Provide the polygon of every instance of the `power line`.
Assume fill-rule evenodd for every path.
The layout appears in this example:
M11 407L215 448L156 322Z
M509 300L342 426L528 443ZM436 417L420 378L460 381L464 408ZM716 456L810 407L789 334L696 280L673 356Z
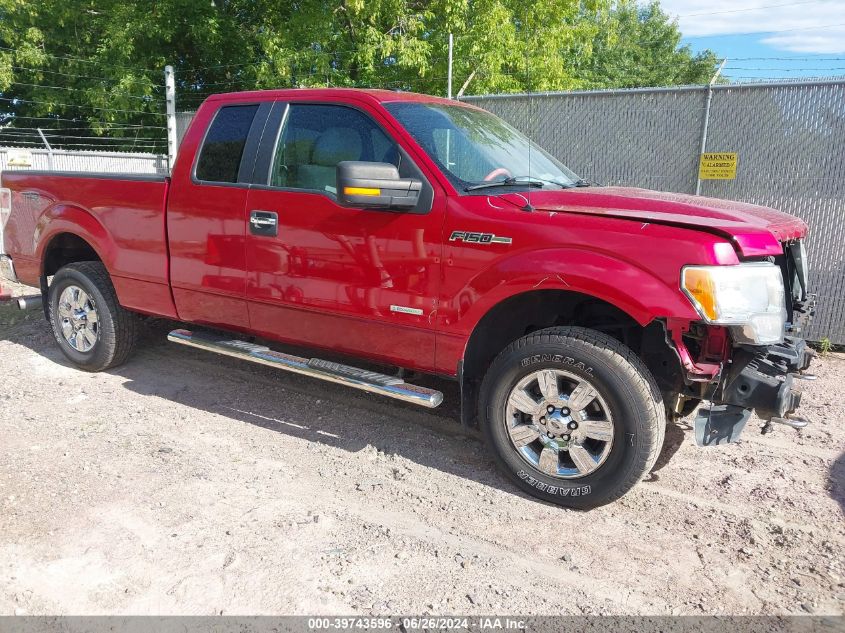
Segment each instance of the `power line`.
M306 49L307 50L294 51L289 53L289 58L283 62L287 65L301 61L304 55L310 55L328 57L339 55L349 55L361 53L361 49L322 50ZM182 68L176 67L177 72L185 73L224 68L232 68L257 66L263 64L275 64L275 60L271 59L257 59L252 61L229 64L215 65L203 67L192 67ZM383 61L393 58L399 57L401 53L397 52L385 55L383 51L373 50L377 58ZM462 54L460 58L464 61L482 61L482 56ZM447 54L444 51L441 55L443 61L446 61Z
M9 84L14 85L44 89L81 92L88 92L90 88L81 88L54 86L39 84L34 84L14 81ZM163 102L163 97L145 96L138 96L125 93L115 93L111 92L109 96L115 96L144 101L149 103L154 102Z
M814 62L837 61L845 61L845 57L833 57L829 58L821 57L731 57L731 61L810 61ZM827 55L827 53L819 53L818 55Z
M14 104L19 103L23 103L39 105L45 105L53 107L86 108L110 112L130 114L139 114L152 116L165 117L164 113L136 110L132 110L116 109L96 106L85 104L73 104L59 103L13 98L0 97L0 101L6 101Z
M154 138L148 137L120 137L103 137L88 135L72 135L56 134L48 133L45 129L44 136L50 138L62 138L69 139L88 140L100 142L100 141L109 143L113 142L122 144L135 141L156 144L161 144L164 142ZM40 137L36 132L35 136Z
M801 2L793 2L781 4L769 5L754 7L739 9L710 12L702 12L674 16L679 18L726 14L755 11L773 8L796 6L810 4L826 1L827 0L808 0Z
M28 53L26 54L36 53L42 56L51 58L90 64L99 65L104 68L112 68L116 69L137 71L147 73L160 72L154 69L106 64L100 61L80 58L76 57L49 54L40 49L22 49L0 46L0 50L19 53Z
M839 81L845 79L845 75L828 76L820 77L815 76L803 77L773 78L769 76L761 75L728 75L731 80L744 80L761 81L782 83L784 85L788 85L792 83L810 80L829 80L833 82Z
M24 132L37 134L39 129L45 132L51 131L60 132L67 132L90 131L92 126L82 127L51 127L43 126L38 128L10 125L0 122L0 131L15 130ZM149 129L164 130L164 127L147 128L140 126L118 126L109 128L109 132L118 131L127 131L140 132Z
M202 67L196 67L176 68L177 71L186 73L227 68L236 68L256 66L263 64L275 64L275 59L257 59L252 61L227 64L214 65ZM330 50L323 50L305 49L288 53L289 59L286 63L294 62L300 60L302 56L306 54L328 56L343 54L356 54L362 51L358 49ZM387 59L396 55L382 55L382 59Z
M87 75L57 71L45 68L25 66L11 65L11 69L37 73L44 73L75 78L88 79L99 81L114 83L121 83L125 77L122 79L111 77L104 77L92 75ZM157 83L150 82L151 88L161 88ZM140 78L135 78L132 83L137 83L143 80Z
M61 146L68 147L91 147L108 150L110 149L115 150L123 148L132 147L140 149L152 149L163 148L165 144L146 144L129 142L112 144L102 143L84 143L74 142L64 143L60 142L52 145L55 149L61 149ZM38 148L45 148L43 142L37 141L22 141L14 139L9 139L8 141L4 141L5 145L0 145L0 147L6 147L14 145L20 145Z
M733 67L725 69L725 72L731 72L735 70L754 71L794 72L823 71L838 71L845 70L845 67L813 68L786 68L764 67Z
M151 144L160 144L164 141L150 137L104 137L88 135L69 135L48 133L44 130L44 136L51 138L62 138L82 140L87 140L108 143L117 143L122 144L135 141ZM24 138L33 138L40 139L42 135L37 132L31 132L21 133L14 130L5 129L0 131L0 138L7 138L10 136L20 136Z
M64 131L87 130L91 129L92 125L80 126L56 127L50 127L42 125L37 127L13 125L10 121L0 121L0 129L35 130L41 129L44 130L57 130ZM149 126L125 124L118 124L111 128L114 129L140 130L145 129L167 129L162 126Z
M762 30L746 32L720 34L716 35L707 35L685 36L686 39L697 39L711 37L727 37L751 35L762 35L783 33L790 32L820 30L832 28L836 28L845 26L845 23L840 23L836 24L833 24L809 27L802 27L778 30Z
M0 121L1 124L14 119L33 121L58 122L67 122L74 123L87 122L86 120L62 118L63 117L37 117L23 116L11 113L0 114L0 119L6 116L5 120ZM166 126L156 126L141 124L133 124L120 122L98 121L91 121L89 125L106 126L122 126L135 128L154 129L158 129L165 130Z
M204 99L215 94L218 94L224 90L209 91L206 89L214 87L233 88L243 87L253 89L258 80L241 76L237 76L228 81L221 81L206 83L196 82L200 92L196 92L188 88L179 93L177 97L179 101ZM330 68L323 71L297 72L291 72L278 80L295 84L301 80L317 77L325 77L328 84L332 77L338 77L343 82L344 73L334 68ZM832 61L845 61L845 58L817 58L749 57L747 58L732 58L732 61L786 61L801 60L822 63L828 59ZM422 77L416 78L394 80L376 83L383 86L402 85L420 82L445 81L447 77ZM810 30L835 27L844 25L828 25L824 26L771 31L771 33L787 32L795 30ZM308 53L331 56L343 52L355 52L353 51L308 51ZM266 62L263 61L236 64L241 67L255 66ZM472 63L476 61L484 61L479 57L468 58L462 55L462 61ZM823 71L832 70L839 70L839 66L833 68L805 69ZM494 74L509 75L517 74L504 71L499 71ZM789 69L788 72L803 72L804 69ZM193 69L200 70L215 68L214 66ZM639 43L648 44L648 40L643 40ZM288 64L295 63L294 60L289 60ZM738 33L726 35L741 35Z

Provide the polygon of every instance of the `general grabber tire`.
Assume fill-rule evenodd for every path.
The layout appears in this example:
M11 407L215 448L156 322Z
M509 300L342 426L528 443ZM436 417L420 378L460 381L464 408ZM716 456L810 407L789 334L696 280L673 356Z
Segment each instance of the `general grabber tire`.
M119 306L116 294L108 273L101 262L74 262L60 269L54 276L48 291L48 314L54 337L65 356L79 368L93 372L109 369L125 362L133 350L137 333L137 316Z
M535 332L512 343L497 356L485 377L482 387L479 411L485 434L500 467L521 489L538 498L571 508L588 509L609 503L621 497L649 472L658 457L665 435L666 419L661 395L652 375L631 349L605 334L581 327L554 327Z

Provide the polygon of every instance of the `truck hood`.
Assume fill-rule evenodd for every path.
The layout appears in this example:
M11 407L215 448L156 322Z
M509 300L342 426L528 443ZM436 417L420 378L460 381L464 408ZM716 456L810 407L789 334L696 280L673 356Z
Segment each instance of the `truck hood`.
M590 187L562 190L532 190L526 193L506 193L499 197L521 207L525 205L527 195L536 210L553 213L572 213L613 217L648 223L673 225L707 232L727 238L747 257L771 255L782 252L781 242L803 238L807 233L807 225L799 218L767 207L721 199L624 187Z

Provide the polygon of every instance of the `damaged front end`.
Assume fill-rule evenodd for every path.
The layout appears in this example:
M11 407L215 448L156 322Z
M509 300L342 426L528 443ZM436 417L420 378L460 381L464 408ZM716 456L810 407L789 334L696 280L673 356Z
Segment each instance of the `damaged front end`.
M739 319L724 318L718 310L718 300L707 296L708 288L694 287L688 294L704 318L704 322L667 321L667 336L678 354L685 373L680 399L692 402L709 401L711 406L699 408L694 424L696 442L702 446L718 445L737 441L753 411L763 421L762 432L767 433L775 422L802 429L810 421L796 414L802 395L795 387L795 379L814 379L807 372L815 353L800 336L815 311L815 298L807 293L806 257L801 241L784 245L784 255L755 265L768 265L765 276L757 284L768 283L768 290L757 292L768 299L767 310L748 311L752 316L744 323ZM773 336L773 320L779 301L783 315L778 336ZM761 316L756 326L751 320ZM689 413L681 408L678 413Z
M728 442L736 440L752 411L765 422L761 432L767 433L771 428L772 423L781 423L796 428L804 428L810 421L796 414L801 400L801 392L794 387L794 379L812 379L812 376L804 373L809 367L815 352L801 338L785 337L784 342L760 350L746 347L735 348L729 365L710 399L713 405L700 411L695 424L697 442L702 445L723 443L718 439L726 437Z

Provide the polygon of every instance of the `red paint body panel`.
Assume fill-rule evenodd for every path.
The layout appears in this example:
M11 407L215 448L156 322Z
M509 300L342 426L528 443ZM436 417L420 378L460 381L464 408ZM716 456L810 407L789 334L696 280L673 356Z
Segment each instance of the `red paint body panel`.
M442 203L425 215L346 209L327 196L317 193L255 189L250 192L247 208L278 212L278 237L249 236L248 241L249 272L247 290L251 327L262 335L314 347L324 347L357 355L365 348L371 357L415 369L430 369L434 366L435 314L441 248ZM391 306L409 307L420 314L398 313Z
M248 186L200 183L193 179L195 156L217 108L205 105L199 109L194 122L183 139L178 159L172 174L172 184L167 207L167 223L170 251L171 283L178 313L181 320L242 330L249 330L249 320L245 293L246 283L246 236L247 220L245 208L248 191Z
M315 89L238 93L214 96L202 104L182 144L171 182L19 172L2 173L3 186L13 189L13 213L6 230L5 245L23 282L37 286L46 247L54 236L69 231L90 243L112 274L121 304L138 311L234 329L305 346L318 347L420 370L455 376L470 335L482 317L503 300L522 293L545 289L576 291L603 299L644 325L659 317L683 324L700 318L679 288L680 269L686 264L737 264L741 259L781 254L781 242L806 236L807 227L801 220L767 208L722 200L617 187L603 187L497 195L460 195L433 162L381 104L401 100L456 104L436 97L374 90ZM329 195L238 185L213 185L192 180L194 159L213 116L222 104L305 101L351 105L369 114L413 158L434 189L433 209L426 215L342 208ZM278 237L259 237L248 233L249 211L271 210L279 213ZM449 241L453 231L483 232L511 238L510 244ZM523 211L527 194L535 211Z
M176 318L176 310L170 297L165 216L168 182L163 179L145 179L54 174L7 171L2 174L3 186L13 190L12 206L14 210L5 229L6 251L13 255L20 280L38 288L45 252L52 239L64 233L70 233L83 239L96 251L115 280L115 285L127 289L125 296L119 293L122 305L133 310Z
M782 250L781 242L805 237L809 229L801 219L766 207L733 201L682 194L621 187L575 188L564 191L530 192L531 204L543 211L599 215L694 228L732 239L744 257L757 257L780 254ZM508 194L501 196L520 206L524 203L519 196Z
M512 237L512 245L447 242L444 254L444 267L438 323L439 331L450 335L451 344L438 345L438 370L445 373L463 357L463 347L477 323L497 303L517 294L543 289L576 291L597 297L621 309L643 325L657 317L670 315L693 320L700 318L679 288L680 268L687 264L737 264L735 251L716 236L688 229L598 216L523 211L495 196L451 198L444 234L444 240L455 230L477 230Z

